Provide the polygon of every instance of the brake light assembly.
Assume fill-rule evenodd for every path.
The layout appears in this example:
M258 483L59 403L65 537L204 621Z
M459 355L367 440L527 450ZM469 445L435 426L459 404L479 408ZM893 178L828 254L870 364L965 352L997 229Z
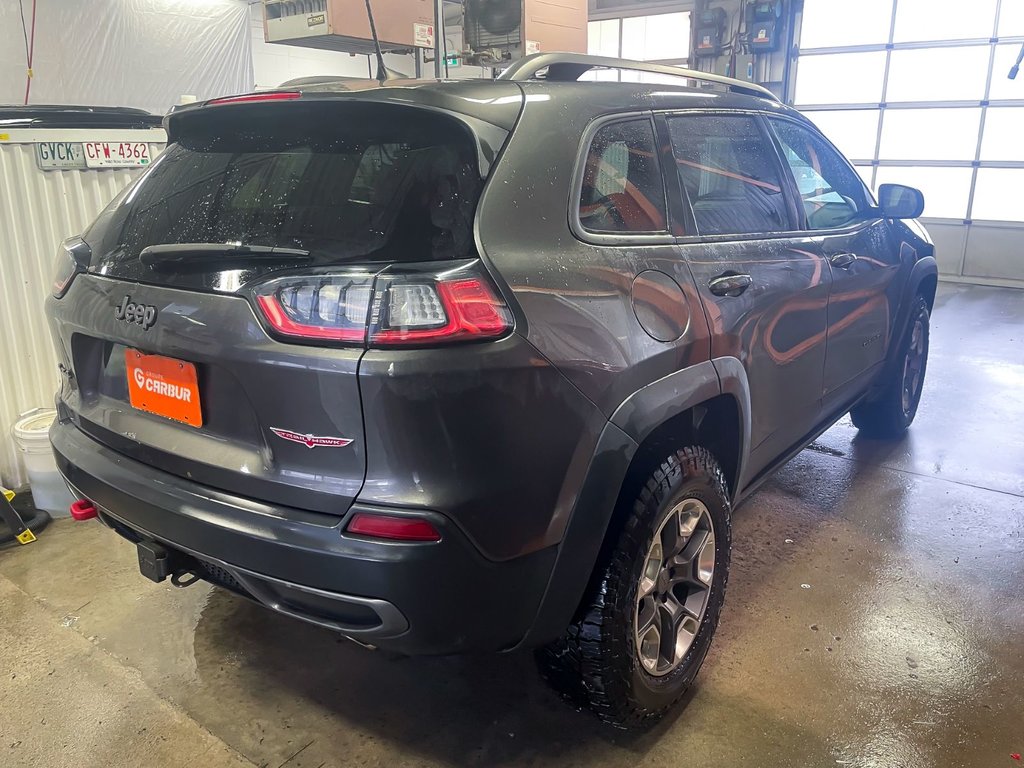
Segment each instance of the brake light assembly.
M72 282L77 275L88 268L91 258L91 250L87 243L79 237L73 237L64 241L59 245L54 264L51 292L55 298L62 298L67 292Z
M254 289L255 302L274 334L310 343L323 343L374 347L427 346L500 338L513 328L512 314L476 261L443 271L406 268L385 271L378 275L355 270L341 274L295 276L273 280Z
M217 98L207 101L204 105L209 106L244 103L272 102L285 101L298 99L302 96L300 91L270 91L268 92L253 93Z

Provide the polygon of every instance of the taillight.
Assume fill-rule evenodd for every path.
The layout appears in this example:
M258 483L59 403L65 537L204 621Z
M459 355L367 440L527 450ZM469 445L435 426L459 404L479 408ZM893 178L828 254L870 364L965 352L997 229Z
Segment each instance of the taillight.
M87 267L91 258L91 248L79 237L74 237L62 242L58 248L54 266L54 274L51 291L54 297L61 298L66 294L75 276Z
M365 272L341 276L284 278L263 285L256 289L256 301L273 330L282 335L300 339L346 342L362 345L366 338L367 317L371 300L373 276Z
M301 94L299 91L270 91L272 92L254 93L226 97L216 98L206 102L207 106L237 103L270 102L275 101L293 100L300 98Z
M392 274L386 271L375 277L365 271L341 275L288 277L272 281L255 288L254 295L257 304L273 331L280 335L313 343L326 342L373 347L420 346L497 338L506 335L513 326L512 314L490 283L477 269L474 263L435 273L415 271Z
M371 320L370 346L416 345L501 337L511 329L512 317L508 308L482 276L469 276L425 282L405 282L405 278L382 276L378 281Z

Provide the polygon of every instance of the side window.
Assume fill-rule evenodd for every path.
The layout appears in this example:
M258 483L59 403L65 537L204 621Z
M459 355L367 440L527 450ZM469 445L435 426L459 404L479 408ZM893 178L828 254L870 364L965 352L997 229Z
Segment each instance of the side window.
M668 117L672 146L681 183L690 201L700 235L746 234L780 232L792 229L773 148L760 129L756 119L741 115L684 115Z
M852 222L870 206L863 183L857 174L839 154L811 129L786 120L770 119L771 124L781 143L785 157L792 171L803 205L809 229L829 229L842 227Z
M584 230L597 233L640 233L665 232L666 224L664 188L657 161L652 124L648 119L642 118L608 124L599 129L593 138L586 159L579 203L579 217Z

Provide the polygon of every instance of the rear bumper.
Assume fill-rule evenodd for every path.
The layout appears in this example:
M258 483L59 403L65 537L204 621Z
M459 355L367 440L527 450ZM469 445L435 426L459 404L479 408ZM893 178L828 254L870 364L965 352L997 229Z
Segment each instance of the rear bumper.
M196 484L116 453L85 435L74 424L56 422L50 434L58 467L72 488L97 506L104 522L127 538L154 540L172 549L212 581L242 593L276 611L331 628L366 643L409 654L434 654L501 650L512 647L529 634L555 561L555 546L499 563L486 559L452 521L440 514L426 513L443 535L440 542L408 543L373 541L342 534L347 517L365 506L354 504L344 518L269 505Z

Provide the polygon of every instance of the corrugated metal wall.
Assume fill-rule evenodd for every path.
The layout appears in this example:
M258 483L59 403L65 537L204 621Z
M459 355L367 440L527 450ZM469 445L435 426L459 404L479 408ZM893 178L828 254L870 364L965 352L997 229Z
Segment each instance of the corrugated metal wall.
M80 233L108 202L141 170L131 169L42 171L37 167L34 143L0 142L0 340L0 482L7 487L16 487L27 482L9 432L20 414L34 407L52 407L57 381L56 362L43 312L43 301L48 294L57 244L63 239ZM61 131L46 131L48 141L62 141ZM153 158L165 145L150 143L150 153ZM133 133L121 131L128 141Z

